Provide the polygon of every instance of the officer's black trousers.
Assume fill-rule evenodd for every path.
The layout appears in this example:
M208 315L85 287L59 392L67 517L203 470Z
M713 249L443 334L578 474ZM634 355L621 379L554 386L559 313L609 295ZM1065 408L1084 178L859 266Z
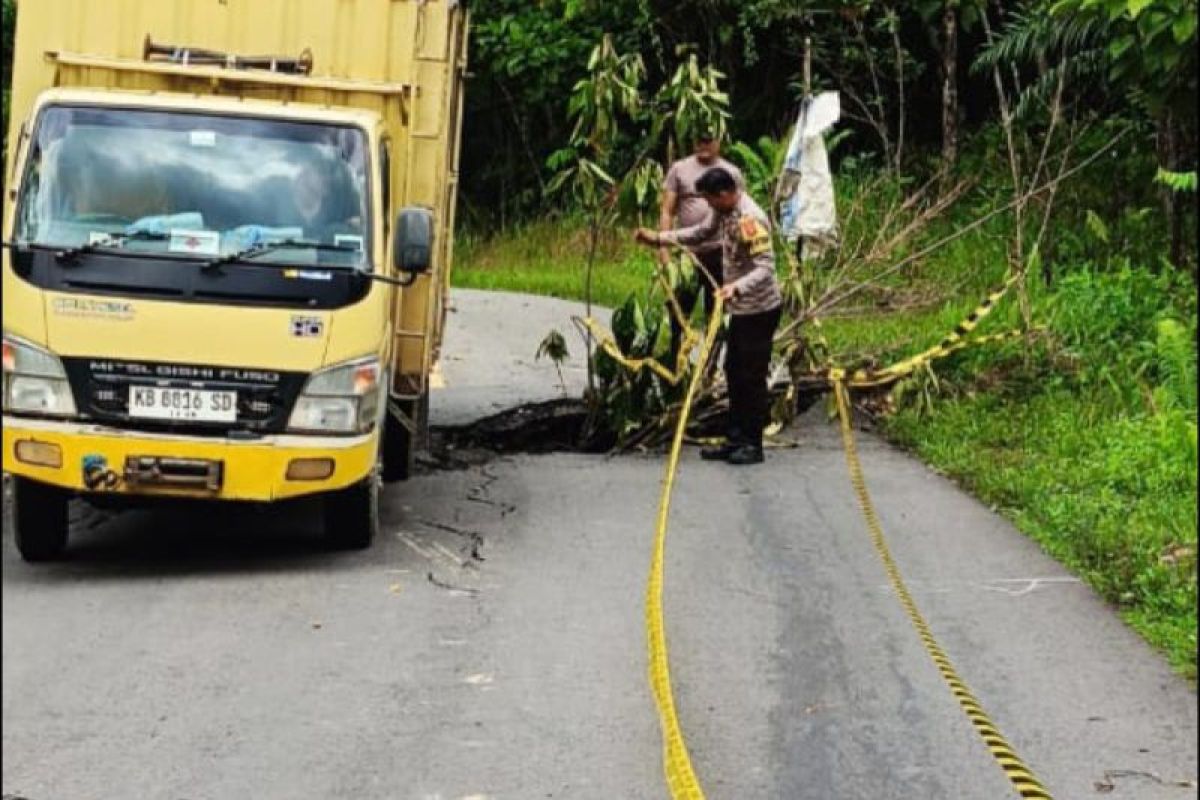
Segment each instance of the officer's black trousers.
M780 320L781 307L757 314L732 315L726 348L725 369L730 405L727 437L732 443L761 446L763 430L769 422L768 393L768 377L772 348L772 341Z

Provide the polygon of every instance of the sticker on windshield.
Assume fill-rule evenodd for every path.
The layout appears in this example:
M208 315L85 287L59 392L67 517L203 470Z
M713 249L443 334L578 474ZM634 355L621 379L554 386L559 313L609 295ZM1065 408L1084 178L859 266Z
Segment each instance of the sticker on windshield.
M337 234L334 238L335 245L339 247L352 247L360 252L363 250L363 244L364 240L362 236L346 234Z
M194 255L217 256L220 251L220 233L215 231L185 230L170 230L169 252L182 253Z
M328 271L319 271L307 270L289 269L284 271L284 277L291 279L326 281L331 281L333 277L332 273Z
M303 316L296 315L291 317L291 336L304 338L315 337L319 337L323 334L324 324L322 319L318 317Z
M195 147L216 147L216 135L215 131L198 130L190 131L190 144Z

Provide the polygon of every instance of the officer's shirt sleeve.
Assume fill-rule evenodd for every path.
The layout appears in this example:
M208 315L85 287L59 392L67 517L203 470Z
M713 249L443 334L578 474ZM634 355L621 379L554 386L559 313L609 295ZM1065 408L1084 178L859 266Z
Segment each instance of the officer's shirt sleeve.
M686 246L694 246L710 240L716 237L719 227L718 215L710 210L708 216L700 223L690 227L661 232L659 238L661 242Z

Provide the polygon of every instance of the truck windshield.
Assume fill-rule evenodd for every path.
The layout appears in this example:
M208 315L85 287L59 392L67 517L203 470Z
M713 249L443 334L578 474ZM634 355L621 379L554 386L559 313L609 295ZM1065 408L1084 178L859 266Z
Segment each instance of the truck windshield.
M17 212L17 241L65 248L91 244L206 259L283 241L314 242L335 247L287 246L264 251L254 262L367 266L370 247L366 136L356 127L251 118L109 108L53 106L42 111L33 139Z

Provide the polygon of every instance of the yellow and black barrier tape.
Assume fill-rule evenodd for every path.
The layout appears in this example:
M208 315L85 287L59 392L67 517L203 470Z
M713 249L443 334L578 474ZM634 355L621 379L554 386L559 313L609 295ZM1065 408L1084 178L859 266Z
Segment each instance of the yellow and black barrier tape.
M628 357L621 351L613 335L607 331L593 317L577 318L579 323L592 335L601 349L616 362L631 372L650 370L672 386L677 385L688 373L690 354L701 341L690 324L683 327L683 337L676 359L675 370L668 369L656 357L636 358ZM720 322L720 317L714 313L714 317Z
M703 376L703 370L698 368L693 370L676 425L663 482L656 524L652 558L646 593L646 628L649 656L649 678L660 720L665 778L672 800L703 800L704 794L693 768L682 729L678 720L670 676L668 648L664 622L663 597L665 549L671 498L689 415ZM716 339L722 321L721 302L718 297L699 351L698 364L705 363ZM685 354L690 348L685 345L680 352Z
M871 537L895 594L918 634L923 645L971 723L1019 795L1027 800L1053 800L1051 795L1004 737L962 679L935 638L905 583L884 536L883 529L868 492L853 433L849 397L844 373L836 369L831 372L845 454L852 484Z
M988 342L994 342L1021 336L1023 332L1016 330L974 339L967 338L984 318L988 316L1020 276L1014 272L1002 286L995 290L935 346L913 356L894 363L884 368L875 370L861 369L847 375L844 380L847 385L856 388L878 387L893 383L910 375L923 366L965 348Z
M704 372L702 368L691 369L691 375L676 424L663 481L646 590L645 619L648 653L648 676L659 717L662 742L664 775L672 800L704 800L704 793L693 768L683 732L678 719L671 681L663 604L666 535L668 527L670 503L689 418ZM690 323L682 322L683 339L676 357L675 371L670 370L653 357L631 358L622 353L614 337L590 317L577 320L596 340L599 347L619 364L633 373L649 369L674 387L688 374L691 354L699 344L698 365L706 364L723 322L722 301L717 296L704 338L700 338Z
M652 356L644 358L632 358L622 352L612 333L606 330L593 317L574 318L596 341L598 346L611 358L626 369L635 373L645 370L650 370L672 386L678 385L688 373L689 361L692 351L701 343L701 339L682 310L662 274L659 268L654 276L668 297L668 312L682 331L682 338L673 371ZM712 279L697 258L688 249L680 247L680 252L687 254L708 279ZM704 353L699 363L706 363L708 353ZM714 315L720 318L714 309Z
M910 375L924 365L968 347L1024 336L1020 330L967 339L1019 277L1015 274L993 292L938 345L880 370L859 370L852 373L832 366L826 375L834 391L850 479L873 542L892 588L927 652L962 709L1019 796L1027 800L1054 800L1049 792L1010 745L957 672L917 606L892 555L866 485L852 429L849 389L882 386ZM662 601L666 539L671 497L691 411L704 371L694 368L678 418L667 463L658 512L646 599L646 627L649 655L649 677L660 720L665 778L672 800L703 800L704 794L694 770L676 710L671 681ZM612 336L590 318L581 321L608 355L631 371L649 369L675 386L686 374L692 350L700 343L699 365L707 362L722 322L722 303L718 300L702 342L691 325L683 324L684 338L673 372L653 358L635 359L624 356Z

